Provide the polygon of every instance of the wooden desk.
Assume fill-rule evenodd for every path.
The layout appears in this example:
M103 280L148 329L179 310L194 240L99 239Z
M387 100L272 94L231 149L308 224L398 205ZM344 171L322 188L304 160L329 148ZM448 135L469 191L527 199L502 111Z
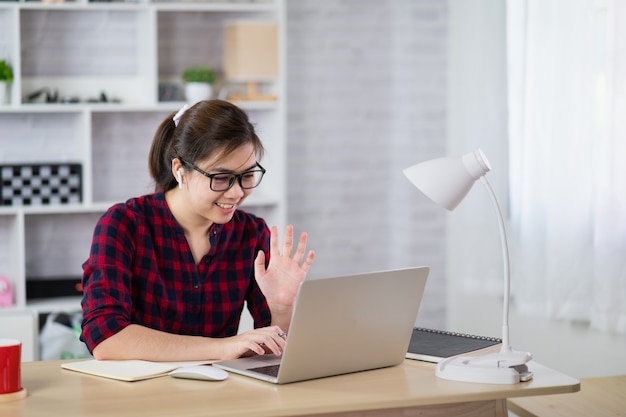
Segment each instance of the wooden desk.
M433 364L406 359L400 366L279 386L232 374L226 381L218 382L186 380L164 377L131 383L112 380L65 370L60 367L61 361L27 362L22 365L22 384L29 394L25 399L0 404L1 417L82 416L184 417L197 416L300 416L306 415L361 416L452 416L507 416L505 398L575 392L580 389L579 381L534 362L530 364L535 378L531 381L513 385L494 385L456 382L436 378Z

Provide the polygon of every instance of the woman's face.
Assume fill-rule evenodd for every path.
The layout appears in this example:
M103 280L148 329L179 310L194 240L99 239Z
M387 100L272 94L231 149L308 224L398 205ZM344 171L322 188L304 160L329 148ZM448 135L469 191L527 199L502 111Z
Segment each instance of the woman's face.
M230 221L235 211L251 193L254 189L242 189L239 177L227 191L215 191L210 187L213 180L213 189L223 189L228 182L224 182L224 176L215 176L212 180L201 173L188 166L184 173L187 180L183 190L190 209L203 220L209 221L212 223L223 224ZM244 145L225 157L196 161L195 166L208 174L242 174L258 168L256 164L256 154L252 145Z

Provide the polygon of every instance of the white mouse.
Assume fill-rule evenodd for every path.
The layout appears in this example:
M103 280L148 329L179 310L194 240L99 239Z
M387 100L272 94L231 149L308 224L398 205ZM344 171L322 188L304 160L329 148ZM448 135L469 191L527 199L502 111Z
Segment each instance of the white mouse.
M228 378L228 373L224 370L207 365L197 365L195 366L187 366L175 369L169 373L169 375L176 378L191 379L210 381L221 381Z

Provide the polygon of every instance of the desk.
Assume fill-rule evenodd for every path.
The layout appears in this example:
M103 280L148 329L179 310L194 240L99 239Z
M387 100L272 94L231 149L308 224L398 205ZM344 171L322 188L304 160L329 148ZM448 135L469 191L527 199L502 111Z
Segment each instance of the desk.
M1 417L82 416L148 417L235 416L297 416L310 415L357 416L484 416L507 416L506 398L576 392L580 389L579 381L534 362L529 367L534 373L534 379L528 382L512 385L493 385L457 382L439 379L435 375L434 364L406 359L400 366L278 386L246 377L232 374L227 380L220 382L187 380L163 377L131 383L102 378L62 369L60 365L63 361L26 362L22 364L22 384L29 394L22 400L0 403Z
M509 401L509 409L521 417L585 417L589 416L598 417L607 417L626 416L626 375L589 378L581 378L581 391L571 395L548 395L535 398L518 398Z

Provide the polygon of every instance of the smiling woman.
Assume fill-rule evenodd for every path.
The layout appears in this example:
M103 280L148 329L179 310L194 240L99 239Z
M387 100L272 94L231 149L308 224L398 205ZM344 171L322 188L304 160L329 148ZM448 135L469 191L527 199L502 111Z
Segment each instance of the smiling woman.
M84 264L83 286L84 290L82 338L97 359L140 359L158 361L204 360L236 358L242 355L271 353L281 354L286 341L281 336L288 330L295 296L313 261L313 251L306 252L307 235L303 232L295 243L292 226L286 227L283 247L279 248L277 227L270 230L263 219L239 209L242 203L260 183L265 170L258 162L263 153L263 146L245 112L232 104L221 100L206 100L168 116L157 128L150 151L149 168L155 184L155 192L112 206L100 219L95 229L90 256ZM257 329L237 334L244 305L248 307Z

